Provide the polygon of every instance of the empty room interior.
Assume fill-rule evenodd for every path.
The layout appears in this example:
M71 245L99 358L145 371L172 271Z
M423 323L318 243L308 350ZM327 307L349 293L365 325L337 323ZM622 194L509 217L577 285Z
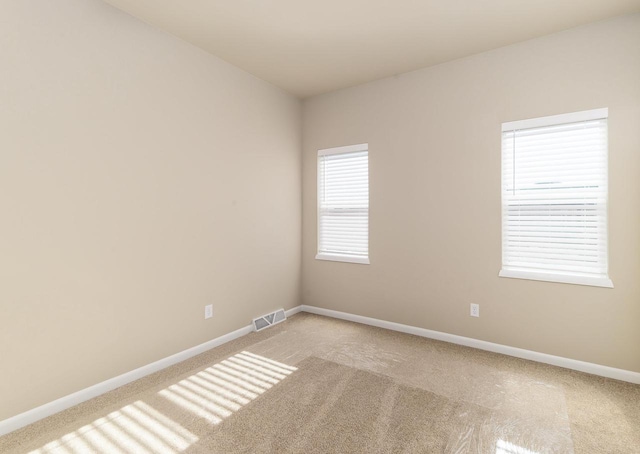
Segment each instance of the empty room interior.
M1 0L0 11L0 452L4 454L387 453L577 454L640 453L640 0L420 0L240 0Z

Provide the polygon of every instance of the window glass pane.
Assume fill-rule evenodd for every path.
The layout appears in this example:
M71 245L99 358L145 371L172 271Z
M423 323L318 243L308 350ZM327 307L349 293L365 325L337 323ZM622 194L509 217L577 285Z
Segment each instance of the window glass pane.
M510 130L503 128L502 147L502 230L503 270L525 271L602 278L607 277L608 270L607 255L607 118L596 118L578 121L560 121L540 126ZM558 115L555 120L563 120Z
M318 246L318 254L359 257L368 257L368 209L369 203L368 188L368 153L366 149L341 153L330 153L318 156L318 201L319 205Z

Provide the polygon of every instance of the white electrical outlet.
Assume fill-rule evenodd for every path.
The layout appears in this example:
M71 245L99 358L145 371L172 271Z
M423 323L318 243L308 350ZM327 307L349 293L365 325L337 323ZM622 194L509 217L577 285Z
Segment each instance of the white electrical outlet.
M205 319L207 319L212 318L213 314L213 307L211 304L205 306Z
M472 304L474 303L470 304L470 316L474 317L478 317L480 316L479 311L479 304Z

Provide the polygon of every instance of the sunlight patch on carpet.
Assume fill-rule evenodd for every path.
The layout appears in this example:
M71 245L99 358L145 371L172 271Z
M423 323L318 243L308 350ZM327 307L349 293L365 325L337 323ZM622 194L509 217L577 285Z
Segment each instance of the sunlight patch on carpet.
M496 454L538 454L538 453L517 445L501 439L498 439L496 445Z
M160 391L160 395L185 410L215 425L219 423L297 370L297 368L248 352L243 351Z
M115 454L135 452L145 453L174 454L182 451L198 440L196 436L143 401L137 401L94 421L49 443L38 449L31 451L31 454L60 454L98 452L109 454Z
M176 454L185 450L199 440L197 436L147 403L139 400L60 437L33 451L29 454L74 454L98 452L108 454ZM162 390L158 394L187 412L202 418L214 425L219 423L297 370L298 369L249 352L243 351Z

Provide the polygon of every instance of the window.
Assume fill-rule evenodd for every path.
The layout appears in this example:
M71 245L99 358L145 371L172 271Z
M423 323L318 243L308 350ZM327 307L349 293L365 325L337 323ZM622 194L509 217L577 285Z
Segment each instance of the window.
M507 123L502 125L502 269L499 276L606 287L614 287L608 276L607 225L607 108Z
M368 144L361 144L318 151L318 250L317 259L369 264L368 251L368 216L369 206L368 183Z

